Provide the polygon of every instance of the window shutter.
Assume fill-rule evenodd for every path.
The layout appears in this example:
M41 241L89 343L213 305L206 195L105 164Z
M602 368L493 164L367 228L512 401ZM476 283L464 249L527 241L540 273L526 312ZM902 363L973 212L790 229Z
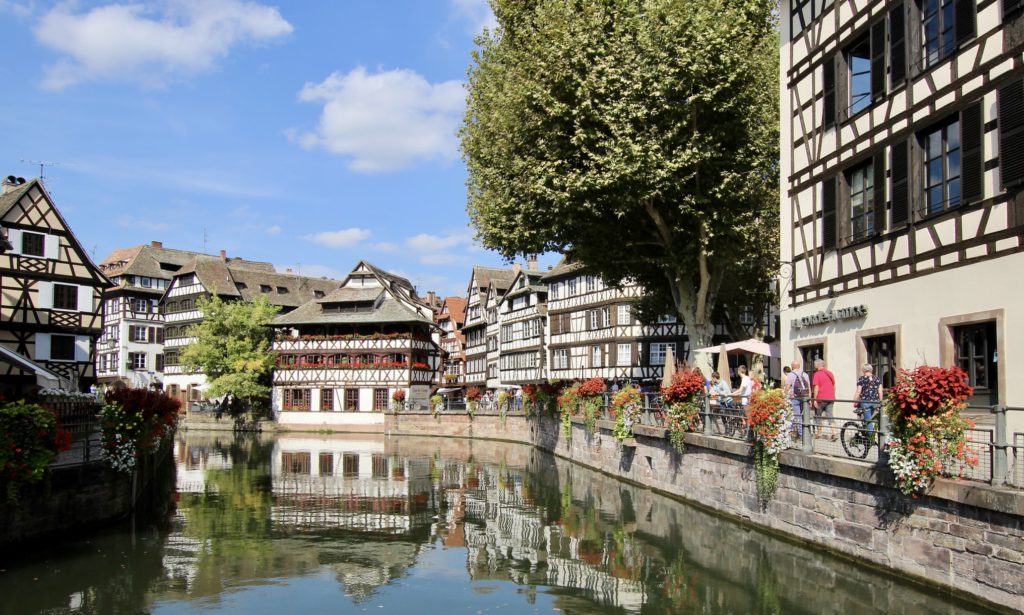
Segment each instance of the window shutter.
M983 129L981 101L980 101L961 111L960 121L962 156L961 176L962 180L962 199L965 204L976 203L983 199L983 156L982 145Z
M147 342L152 343L156 341L156 327L149 327L147 333Z
M822 205L823 221L822 246L824 250L834 249L836 245L836 178L832 177L822 181L823 195Z
M874 234L880 234L886 230L885 169L885 158L884 149L875 154L873 162L874 215Z
M906 223L908 219L909 206L908 183L908 141L893 144L891 148L891 167L892 195L891 218L893 226Z
M835 57L833 56L827 58L823 65L823 113L824 127L829 127L834 125L836 121L836 90L835 67Z
M165 329L163 328L156 328L156 342L160 344L164 344L164 339Z
M605 346L606 350L606 362L609 367L613 367L617 366L617 355L615 351L614 353L615 345L613 344L609 344Z
M155 357L155 370L162 372L164 369L164 354L156 354Z
M132 325L128 325L128 341L135 341L135 334L136 326Z
M870 71L872 101L877 101L883 99L886 93L886 21L883 17L871 26L870 39L871 66Z
M998 92L1000 170L1003 188L1012 187L1024 182L1024 81L1018 80L1000 88Z
M906 44L904 6L901 2L891 10L889 14L890 73L890 84L893 89L904 81L906 74Z
M1003 18L1004 22L1015 12L1022 7L1024 7L1024 0L1003 0Z
M976 33L976 7L975 0L955 0L955 37L957 45L962 45L975 37Z

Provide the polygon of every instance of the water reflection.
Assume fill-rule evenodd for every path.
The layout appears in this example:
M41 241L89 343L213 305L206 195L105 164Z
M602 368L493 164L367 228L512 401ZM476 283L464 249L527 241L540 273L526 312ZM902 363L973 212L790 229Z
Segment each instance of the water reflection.
M520 445L452 439L283 435L277 438L238 438L190 433L176 443L178 501L175 512L161 523L133 533L126 528L48 549L0 566L0 596L0 613L177 613L202 611L319 613L369 609L385 612L471 610L662 613L975 612L979 609L753 531Z

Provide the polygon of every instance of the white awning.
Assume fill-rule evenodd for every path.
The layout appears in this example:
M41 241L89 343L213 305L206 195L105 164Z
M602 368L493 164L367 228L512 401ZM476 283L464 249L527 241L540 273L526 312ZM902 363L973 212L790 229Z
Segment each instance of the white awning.
M460 391L463 389L455 387L457 388L441 388L436 391L437 394L445 394L458 391Z
M699 349L695 350L696 353L715 353L719 352L723 349L728 353L743 352L771 357L775 357L779 356L778 349L772 345L755 339L747 340Z

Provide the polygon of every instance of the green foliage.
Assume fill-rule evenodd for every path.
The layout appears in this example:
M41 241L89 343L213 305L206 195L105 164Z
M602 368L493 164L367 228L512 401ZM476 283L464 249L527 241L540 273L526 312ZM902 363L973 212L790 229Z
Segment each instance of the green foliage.
M778 47L773 0L694 0L494 0L498 29L480 36L471 69L466 114L460 137L468 169L469 215L483 245L511 258L522 253L565 251L607 281L632 279L646 287L648 313L664 313L670 308L682 316L695 344L710 344L714 311L721 300L749 301L749 291L762 292L772 274L778 235Z
M251 402L268 396L270 373L274 364L274 358L270 350L272 335L269 325L280 308L272 305L262 296L253 302L241 301L225 302L215 295L208 299L200 298L196 306L204 315L203 321L191 328L189 335L196 338L195 342L185 347L181 355L181 363L185 368L204 372L209 380L206 394L210 397L219 397L229 394Z
M59 426L53 411L24 401L16 401L0 406L0 483L6 483L8 500L15 501L20 485L40 481L59 450L66 450L70 445L69 435Z
M180 402L159 391L139 388L115 389L106 395L106 402L101 417L101 442L104 459L116 470L129 473L135 468L140 455L158 448L163 440L175 432L179 416Z

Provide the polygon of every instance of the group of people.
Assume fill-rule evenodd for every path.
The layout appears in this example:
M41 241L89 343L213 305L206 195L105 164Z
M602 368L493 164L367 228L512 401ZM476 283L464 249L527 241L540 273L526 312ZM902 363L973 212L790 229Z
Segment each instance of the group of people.
M739 384L734 390L728 380L723 379L718 371L713 372L710 379L706 384L709 397L723 407L733 407L737 398L741 406L746 406L751 396L763 387L762 374L755 372L749 373L746 365L741 365L736 368L736 372L739 379Z
M836 398L836 379L834 373L828 370L823 359L819 358L814 361L814 375L809 377L802 367L802 363L796 359L789 367L784 369L784 393L789 400L793 409L795 430L798 437L803 438L805 417L810 418L811 411L814 412L812 430L816 438L838 439L834 431L828 434L824 428L833 424L834 420L833 408ZM854 395L856 411L866 423L872 421L880 405L883 394L883 386L880 378L875 375L873 366L865 363L857 380Z

